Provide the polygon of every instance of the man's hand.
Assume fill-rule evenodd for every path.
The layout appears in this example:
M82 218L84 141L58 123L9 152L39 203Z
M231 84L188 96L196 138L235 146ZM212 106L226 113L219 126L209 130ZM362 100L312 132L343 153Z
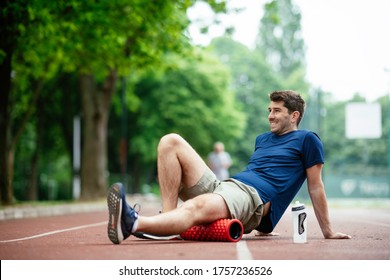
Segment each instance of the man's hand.
M350 239L353 238L349 235L343 233L337 232L333 232L330 234L325 236L326 239Z
M280 234L276 232L267 233L259 232L261 231L256 231L255 234L255 236L280 236Z

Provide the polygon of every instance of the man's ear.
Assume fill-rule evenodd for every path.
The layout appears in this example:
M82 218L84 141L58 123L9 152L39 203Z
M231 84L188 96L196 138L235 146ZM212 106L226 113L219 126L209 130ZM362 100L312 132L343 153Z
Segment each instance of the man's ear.
M300 113L298 111L294 111L292 114L292 122L293 120L296 124L297 123L300 116Z

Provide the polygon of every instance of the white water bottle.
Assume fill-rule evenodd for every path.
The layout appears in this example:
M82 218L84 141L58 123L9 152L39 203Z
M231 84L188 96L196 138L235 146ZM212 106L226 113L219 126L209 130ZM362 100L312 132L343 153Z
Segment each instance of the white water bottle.
M293 238L293 242L296 243L306 243L307 241L307 215L305 207L306 206L298 201L297 200L293 206L292 205L293 226L293 232L294 230Z

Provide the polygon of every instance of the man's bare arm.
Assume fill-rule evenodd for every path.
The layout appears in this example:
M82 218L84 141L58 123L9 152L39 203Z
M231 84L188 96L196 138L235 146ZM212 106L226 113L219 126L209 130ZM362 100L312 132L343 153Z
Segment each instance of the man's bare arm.
M342 233L333 231L330 223L328 207L324 186L321 175L322 168L322 164L318 164L311 167L306 170L307 174L307 178L309 194L312 202L315 214L323 234L326 239L350 239L352 236Z

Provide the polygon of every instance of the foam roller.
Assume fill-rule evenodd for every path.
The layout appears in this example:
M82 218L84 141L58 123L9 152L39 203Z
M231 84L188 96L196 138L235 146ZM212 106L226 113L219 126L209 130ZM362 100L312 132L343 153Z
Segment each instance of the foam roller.
M208 241L238 242L242 238L243 232L243 225L239 220L235 219L221 219L216 221L209 224L204 225L194 226L190 228L184 232L180 234L180 237L185 240Z

